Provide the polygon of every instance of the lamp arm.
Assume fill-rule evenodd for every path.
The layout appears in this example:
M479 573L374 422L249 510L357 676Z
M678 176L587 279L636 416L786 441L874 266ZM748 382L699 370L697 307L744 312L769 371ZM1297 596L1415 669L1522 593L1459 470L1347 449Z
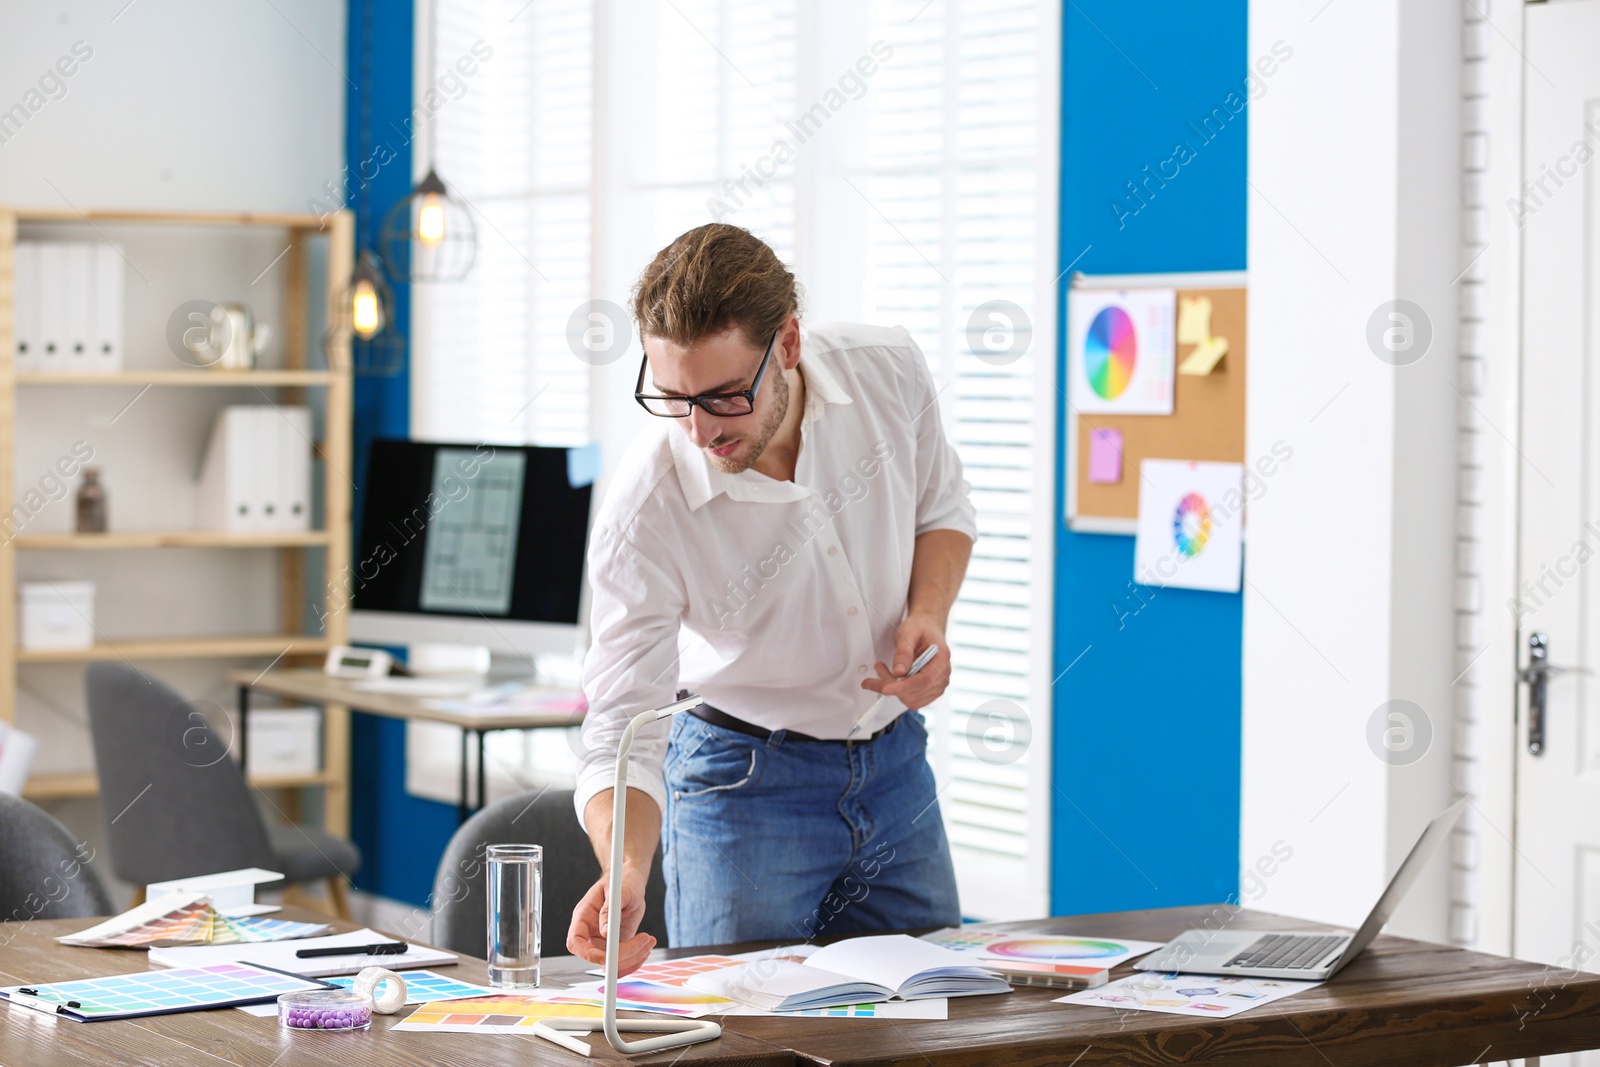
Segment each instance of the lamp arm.
M626 820L626 796L628 785L628 768L634 740L641 727L701 705L704 698L691 696L664 707L643 712L633 717L626 726L619 741L614 774L611 852L608 887L608 916L606 938L604 1032L613 1048L621 1052L644 1051L652 1042L629 1043L622 1038L617 1026L617 990L622 909L621 902Z

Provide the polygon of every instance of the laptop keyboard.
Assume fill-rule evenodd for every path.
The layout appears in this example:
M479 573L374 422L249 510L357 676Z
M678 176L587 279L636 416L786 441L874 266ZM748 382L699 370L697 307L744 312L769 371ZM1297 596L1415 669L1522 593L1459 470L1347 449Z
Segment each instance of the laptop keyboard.
M1253 942L1225 964L1226 967L1270 968L1292 970L1313 968L1334 948L1345 939L1347 935L1265 935Z

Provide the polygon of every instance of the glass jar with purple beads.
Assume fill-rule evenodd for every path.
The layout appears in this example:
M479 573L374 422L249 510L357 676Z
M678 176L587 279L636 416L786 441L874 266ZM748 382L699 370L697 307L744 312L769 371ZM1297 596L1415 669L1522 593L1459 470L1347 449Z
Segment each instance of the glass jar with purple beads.
M342 988L318 990L283 994L278 999L278 1015L281 1026L294 1030L345 1031L365 1029L370 1026L373 1006L372 998Z

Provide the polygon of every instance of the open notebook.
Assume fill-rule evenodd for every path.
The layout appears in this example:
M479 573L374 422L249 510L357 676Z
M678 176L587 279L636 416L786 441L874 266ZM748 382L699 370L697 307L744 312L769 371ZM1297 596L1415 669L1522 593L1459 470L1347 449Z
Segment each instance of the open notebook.
M762 1009L788 1011L901 999L909 1000L1010 992L1008 983L960 953L901 934L854 938L821 948L804 958L778 956L692 975L685 981L688 986Z

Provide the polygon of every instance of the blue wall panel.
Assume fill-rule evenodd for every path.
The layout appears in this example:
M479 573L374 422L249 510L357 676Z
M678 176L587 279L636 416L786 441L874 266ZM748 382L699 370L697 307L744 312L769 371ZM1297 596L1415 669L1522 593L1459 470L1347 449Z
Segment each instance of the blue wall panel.
M412 104L413 5L379 0L351 0L348 6L345 201L356 213L356 249L377 249L377 235L386 210L410 191L413 157L409 135ZM435 867L456 824L455 807L412 797L405 790L405 724L399 721L357 714L352 716L351 759L351 837L363 852L363 867L353 881L358 889L421 905L431 891ZM354 391L354 509L358 524L367 477L366 446L375 437L407 437L409 430L409 363L392 372L357 375ZM409 329L409 287L393 280L396 326L403 336Z
M1238 889L1241 596L1132 585L1133 538L1072 533L1060 526L1056 549L1055 702L1052 907L1056 915L1223 900ZM1061 266L1094 274L1244 269L1246 248L1247 0L1217 0L1204 4L1171 0L1071 0L1063 8ZM1065 396L1059 411L1058 455L1064 455ZM1066 383L1064 343L1058 350L1061 382Z

